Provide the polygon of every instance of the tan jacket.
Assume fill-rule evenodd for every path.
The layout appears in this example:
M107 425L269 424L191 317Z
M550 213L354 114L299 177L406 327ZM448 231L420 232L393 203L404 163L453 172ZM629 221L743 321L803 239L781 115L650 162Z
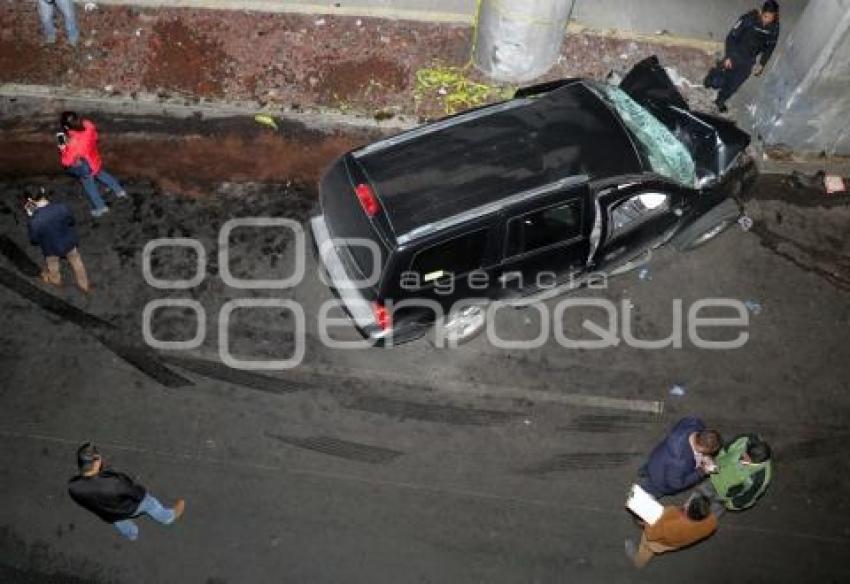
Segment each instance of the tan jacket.
M717 518L712 514L700 521L694 521L688 518L684 510L677 506L667 506L658 521L653 525L646 527L644 533L647 540L656 543L672 548L681 548L695 543L711 535L717 528Z

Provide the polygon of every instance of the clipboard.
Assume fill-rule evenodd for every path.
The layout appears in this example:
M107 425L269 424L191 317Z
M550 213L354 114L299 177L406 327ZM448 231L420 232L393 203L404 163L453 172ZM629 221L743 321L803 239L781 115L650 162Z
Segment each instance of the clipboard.
M653 497L637 484L633 484L630 490L625 504L626 508L636 515L649 525L655 524L663 513L664 507Z

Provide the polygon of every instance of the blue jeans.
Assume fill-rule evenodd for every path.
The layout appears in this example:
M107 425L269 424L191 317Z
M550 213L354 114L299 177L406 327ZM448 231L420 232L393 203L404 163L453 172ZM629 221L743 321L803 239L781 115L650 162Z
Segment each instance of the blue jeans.
M56 41L56 31L54 22L55 10L57 8L63 17L68 38L70 45L76 45L79 39L79 32L76 21L74 5L72 0L54 0L54 2L49 2L46 0L38 0L38 10L43 31L46 38L47 42L52 43Z
M80 178L82 184L94 210L100 210L106 206L104 201L100 194L96 181L102 184L111 190L115 194L123 192L123 188L115 178L104 170L101 170L97 175L92 174Z
M165 508L156 498L147 493L139 505L133 517L137 517L144 514L150 517L161 524L170 524L175 520L176 516L174 510ZM114 523L115 528L124 536L134 542L138 538L139 530L138 525L131 519L126 519Z

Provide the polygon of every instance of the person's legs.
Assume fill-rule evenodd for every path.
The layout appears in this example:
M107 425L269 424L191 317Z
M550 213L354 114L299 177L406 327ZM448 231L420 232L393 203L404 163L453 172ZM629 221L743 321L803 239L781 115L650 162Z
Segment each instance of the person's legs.
M137 511L137 515L146 514L156 521L162 524L170 524L178 517L174 509L167 509L154 497L148 493L141 502Z
M79 32L76 21L73 0L55 0L56 6L63 16L66 31L69 43L73 46L77 45L79 38Z
M654 554L644 534L642 534L640 542L633 559L635 567L642 568L653 558Z
M114 526L123 536L132 541L137 540L139 535L139 529L137 524L131 519L123 520L113 523Z
M120 198L126 196L126 193L116 178L114 177L106 171L102 169L95 177L97 181L104 185L111 190L113 194Z
M752 64L748 63L736 66L731 69L724 72L723 81L716 100L718 105L722 104L725 105L728 100L741 86L748 78L752 69Z
M77 286L83 291L88 292L90 288L86 270L80 254L78 250L74 248L66 256L73 270Z
M100 194L98 186L91 175L80 179L80 180L92 206L92 215L98 216L107 211L106 205Z
M37 0L37 7L45 39L48 44L52 44L56 42L56 33L54 21L54 5L46 0Z
M42 272L41 277L44 282L57 286L61 286L60 258L57 256L46 256L46 270Z

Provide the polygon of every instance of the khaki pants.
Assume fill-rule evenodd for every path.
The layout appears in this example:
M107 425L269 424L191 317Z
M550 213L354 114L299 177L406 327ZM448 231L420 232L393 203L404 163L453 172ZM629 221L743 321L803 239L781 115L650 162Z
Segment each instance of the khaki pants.
M637 568L643 568L652 558L656 554L662 553L676 549L659 543L647 540L645 534L642 534L640 544L634 558L634 563Z
M74 248L65 256L71 266L78 287L85 292L89 291L89 283L85 267L78 249ZM43 281L56 286L60 286L62 282L60 267L60 258L57 256L46 256L46 270L42 272L41 276Z

